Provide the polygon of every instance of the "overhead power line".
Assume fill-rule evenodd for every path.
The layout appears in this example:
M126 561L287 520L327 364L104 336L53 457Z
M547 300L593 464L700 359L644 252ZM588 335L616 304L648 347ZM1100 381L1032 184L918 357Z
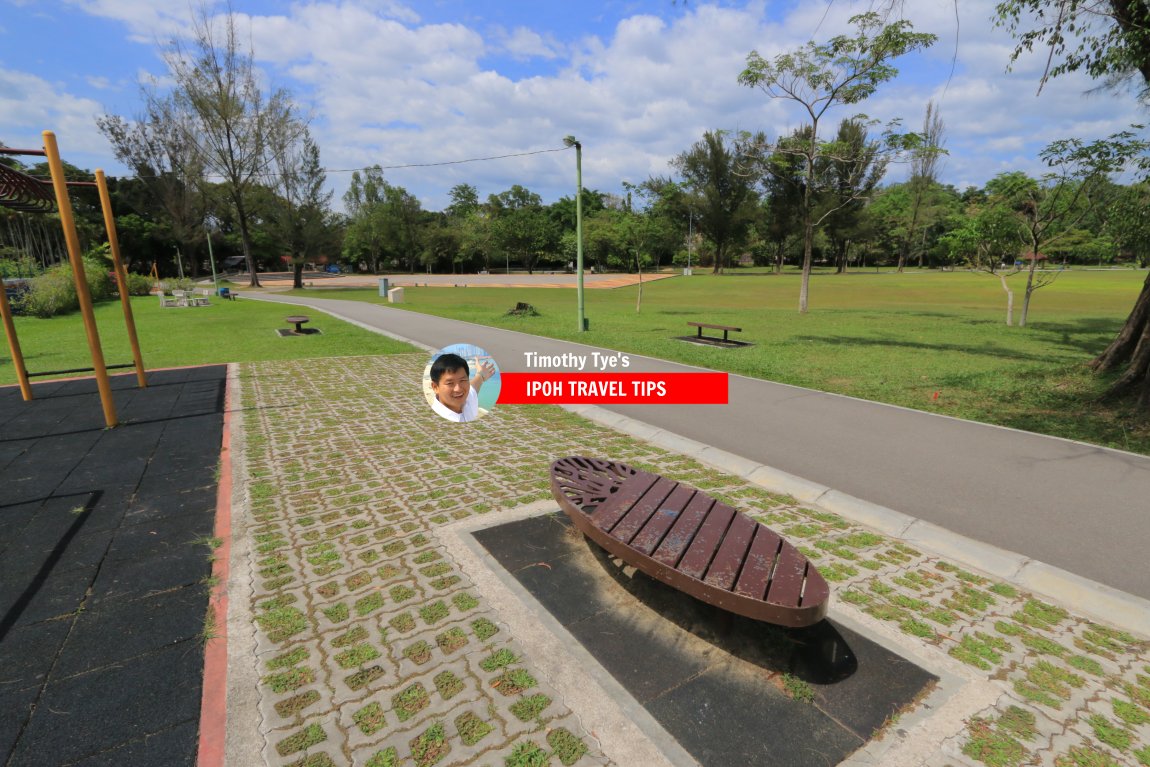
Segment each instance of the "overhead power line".
M444 166L496 160L549 153L568 151L571 147L563 147L493 156L473 158L450 161L423 163L415 163L392 165L368 166L371 167L378 167L382 170L390 170L412 168ZM325 169L325 172L332 173L355 172L369 169L365 168L337 169Z

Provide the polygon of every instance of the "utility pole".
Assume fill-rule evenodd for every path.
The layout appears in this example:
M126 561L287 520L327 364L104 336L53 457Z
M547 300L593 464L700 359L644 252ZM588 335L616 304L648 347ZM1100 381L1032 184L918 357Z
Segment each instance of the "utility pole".
M584 310L584 269L582 223L582 191L581 168L581 143L570 135L564 138L564 143L569 147L573 146L576 151L576 169L577 177L576 210L577 256L576 262L577 280L578 332L583 332L587 330L587 322Z

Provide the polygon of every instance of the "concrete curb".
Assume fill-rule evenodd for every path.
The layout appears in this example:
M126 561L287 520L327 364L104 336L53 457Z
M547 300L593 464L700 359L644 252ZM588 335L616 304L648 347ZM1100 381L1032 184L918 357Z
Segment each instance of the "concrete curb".
M257 659L256 625L253 607L254 582L250 510L246 489L245 414L239 364L229 364L227 398L231 414L231 544L228 579L225 585L229 598L226 620L227 630L227 692L226 699L227 721L223 764L230 766L261 764L264 741L261 731L260 696L260 670Z
M567 405L562 407L591 421L646 441L659 447L684 454L712 467L735 475L772 492L789 495L801 503L814 505L884 534L1007 582L1062 605L1077 614L1144 636L1150 636L1150 601L1008 550L949 531L939 526L875 504L634 419L591 405Z

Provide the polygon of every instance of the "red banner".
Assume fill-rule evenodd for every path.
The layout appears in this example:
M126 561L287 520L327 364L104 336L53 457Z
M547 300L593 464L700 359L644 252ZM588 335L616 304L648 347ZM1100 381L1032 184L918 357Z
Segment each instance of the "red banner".
M512 373L502 372L501 377L501 389L498 404L728 404L728 377L725 373Z

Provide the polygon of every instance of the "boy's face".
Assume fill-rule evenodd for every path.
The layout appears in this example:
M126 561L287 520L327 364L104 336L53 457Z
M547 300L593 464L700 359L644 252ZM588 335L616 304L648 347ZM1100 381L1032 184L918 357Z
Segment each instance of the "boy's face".
M470 388L470 382L465 367L454 370L445 371L440 378L438 383L432 382L432 388L439 402L454 412L461 413L468 396Z

